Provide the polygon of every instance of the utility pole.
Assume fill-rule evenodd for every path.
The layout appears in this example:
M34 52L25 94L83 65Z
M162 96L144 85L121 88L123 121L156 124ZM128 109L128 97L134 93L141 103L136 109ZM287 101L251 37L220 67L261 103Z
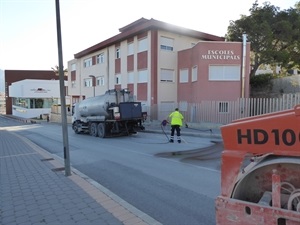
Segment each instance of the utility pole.
M71 175L70 164L69 145L68 140L67 119L65 95L65 83L64 79L63 62L62 48L61 31L60 15L59 0L56 0L56 13L57 33L58 50L59 68L59 72L60 88L61 108L62 127L63 139L63 144L65 168L65 176L69 176Z

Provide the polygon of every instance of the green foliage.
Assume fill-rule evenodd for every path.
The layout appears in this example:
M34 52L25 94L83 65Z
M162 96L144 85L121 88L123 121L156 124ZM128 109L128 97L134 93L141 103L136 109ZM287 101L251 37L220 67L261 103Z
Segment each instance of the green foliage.
M260 74L262 75L258 75L250 77L250 84L252 88L258 88L265 87L269 85L270 85L272 78L273 77L272 74Z
M54 71L55 75L59 76L59 70L60 70L59 66L56 65L55 67L51 67L52 70ZM64 76L67 76L68 74L68 69L66 68L65 70L63 67L63 72Z
M282 11L277 7L270 4L270 2L266 2L261 6L259 6L256 0L255 2L250 10L250 16L242 15L240 19L235 21L231 21L227 31L226 37L228 41L242 41L243 34L246 33L248 42L250 42L251 53L251 66L252 64L251 76L254 76L256 71L261 64L277 64L282 66L280 67L291 68L295 68L299 67L300 57L300 6L299 2L292 8Z

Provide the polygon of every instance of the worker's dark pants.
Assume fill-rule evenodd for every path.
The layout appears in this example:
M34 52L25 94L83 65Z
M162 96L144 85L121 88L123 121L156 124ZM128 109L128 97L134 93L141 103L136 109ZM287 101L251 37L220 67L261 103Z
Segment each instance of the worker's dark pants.
M174 138L174 133L176 129L177 139L178 140L180 140L180 135L181 137L180 132L180 126L178 125L171 125L171 140L175 139Z

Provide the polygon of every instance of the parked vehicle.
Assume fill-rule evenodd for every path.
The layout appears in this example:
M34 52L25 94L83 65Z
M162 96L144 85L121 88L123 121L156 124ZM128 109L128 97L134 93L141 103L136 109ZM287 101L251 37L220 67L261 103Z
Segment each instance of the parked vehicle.
M142 125L144 117L142 111L141 102L136 102L133 97L127 89L118 90L114 89L112 90L108 90L105 94L85 99L79 103L75 103L72 108L72 127L75 133L88 133L93 136L98 136L102 138L111 136L128 135L136 133L140 130L144 130L144 126Z

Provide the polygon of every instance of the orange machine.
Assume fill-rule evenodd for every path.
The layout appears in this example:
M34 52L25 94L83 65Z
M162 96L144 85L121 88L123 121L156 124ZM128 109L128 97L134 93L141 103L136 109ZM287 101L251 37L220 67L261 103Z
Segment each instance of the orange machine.
M224 143L224 150L222 154L221 179L221 195L216 198L216 225L300 225L300 104L293 109L237 120L228 125L223 126L221 130Z

